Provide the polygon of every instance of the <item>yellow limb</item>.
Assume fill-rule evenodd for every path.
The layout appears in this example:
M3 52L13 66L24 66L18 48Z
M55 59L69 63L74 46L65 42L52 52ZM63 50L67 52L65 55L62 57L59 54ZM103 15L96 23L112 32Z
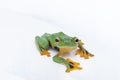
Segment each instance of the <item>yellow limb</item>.
M69 58L68 58L65 60L69 63L70 67L70 68L65 71L68 72L75 70L81 70L83 68L79 66L81 64L79 63L74 61Z
M50 57L51 56L49 52L47 51L49 50L44 50L40 52L42 56L43 55L47 55L45 56Z
M89 57L93 57L94 55L90 53L86 53L88 52L81 50L83 49L79 49L78 51L77 49L76 55L80 55L80 57L83 57L85 59L89 59Z
M80 39L79 44L79 48L81 49L77 50L76 55L80 55L80 57L83 57L85 59L89 59L89 57L93 57L94 55L90 53L82 46L84 44Z

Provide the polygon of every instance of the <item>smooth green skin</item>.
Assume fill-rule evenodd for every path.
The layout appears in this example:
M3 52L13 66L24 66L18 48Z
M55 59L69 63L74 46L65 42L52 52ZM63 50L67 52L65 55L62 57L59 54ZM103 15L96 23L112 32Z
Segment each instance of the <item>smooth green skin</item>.
M86 51L87 54L89 52L85 49L83 49L85 48L81 46L83 45L79 45L81 44L75 42L75 38L77 37L71 37L67 35L62 32L57 32L59 33L50 34L46 33L40 37L38 36L35 37L35 41L38 49L40 52L46 50L48 50L51 46L51 48L55 49L55 47L58 47L59 49L63 47L68 47L68 48L72 47L76 47L77 48L78 47L84 50L85 51ZM68 69L70 69L70 66L68 62L63 58L57 55L59 55L59 51L58 54L57 54L53 57L53 61L55 62L64 64L67 68ZM58 43L54 40L57 38L61 39L60 40L60 42Z

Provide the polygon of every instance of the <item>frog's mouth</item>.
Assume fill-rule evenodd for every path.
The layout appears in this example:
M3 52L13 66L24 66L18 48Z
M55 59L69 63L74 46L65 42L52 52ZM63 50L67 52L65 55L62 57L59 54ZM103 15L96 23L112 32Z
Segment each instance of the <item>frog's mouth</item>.
M71 51L77 48L77 46L73 47L69 47L65 46L67 47L56 47L54 48L62 53L66 53Z

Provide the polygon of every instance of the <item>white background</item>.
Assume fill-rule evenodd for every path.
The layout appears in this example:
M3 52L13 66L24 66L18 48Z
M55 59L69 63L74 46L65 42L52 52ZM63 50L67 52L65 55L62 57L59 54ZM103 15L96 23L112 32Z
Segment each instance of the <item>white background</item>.
M120 80L119 74L120 74L119 64L120 51L119 44L120 46L120 28L119 30L120 24L120 2L116 0L43 0L0 0L0 80ZM85 60L73 54L75 52L71 52L72 55L71 55L67 57L71 57L74 60L81 63L83 70L79 71L75 71L70 73L65 73L65 67L62 65L55 63L52 61L52 57L48 58L45 56L40 56L39 53L36 48L34 42L34 37L37 35L41 36L42 34L47 33L45 32L50 33L51 33L62 31L71 36L76 36L81 39L85 42L85 47L91 52L95 55L95 57L88 60ZM57 52L50 50L52 56L54 56Z

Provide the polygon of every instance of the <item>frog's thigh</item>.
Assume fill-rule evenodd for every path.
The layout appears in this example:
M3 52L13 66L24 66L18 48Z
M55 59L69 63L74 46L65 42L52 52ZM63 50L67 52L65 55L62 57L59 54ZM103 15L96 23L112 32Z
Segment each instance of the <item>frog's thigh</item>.
M70 68L69 64L65 59L58 56L58 54L53 57L53 61L59 63L63 63L67 68L68 70Z
M35 39L35 40L37 47L39 50L44 49L48 49L49 47L49 43L47 39L43 37L36 36Z

